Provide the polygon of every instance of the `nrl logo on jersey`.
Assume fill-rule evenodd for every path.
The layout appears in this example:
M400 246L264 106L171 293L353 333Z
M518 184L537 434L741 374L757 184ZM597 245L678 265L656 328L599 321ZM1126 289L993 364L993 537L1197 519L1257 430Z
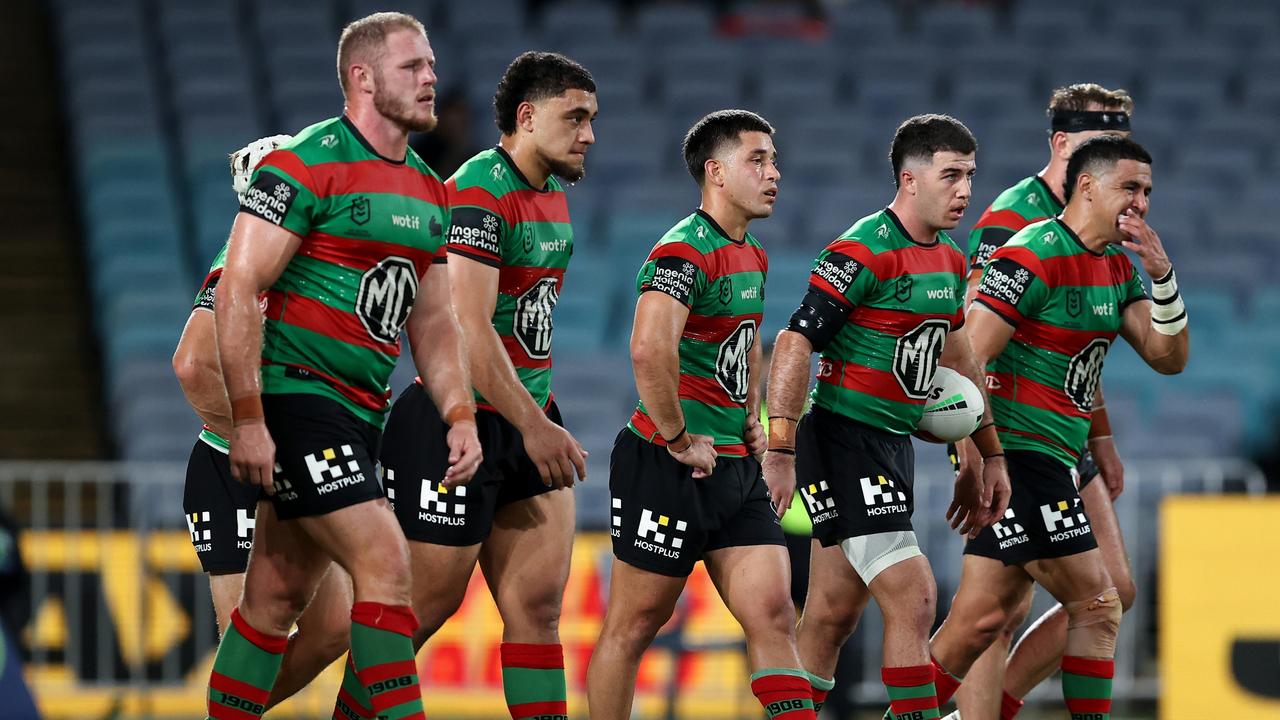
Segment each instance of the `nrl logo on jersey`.
M749 356L757 334L755 319L749 319L741 322L728 338L723 341L718 350L715 367L716 379L732 401L739 404L745 403L749 384Z

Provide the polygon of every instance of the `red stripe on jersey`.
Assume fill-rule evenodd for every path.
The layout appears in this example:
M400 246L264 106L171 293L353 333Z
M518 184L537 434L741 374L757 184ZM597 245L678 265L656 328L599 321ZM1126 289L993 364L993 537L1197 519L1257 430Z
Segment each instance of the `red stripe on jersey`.
M830 251L848 255L871 269L878 279L883 281L903 275L942 272L948 272L963 276L966 266L965 256L949 245L940 243L929 246L912 245L876 253L858 240L839 240L827 247Z
M633 414L630 421L637 431L652 443L664 447L668 444L659 433L657 427L649 416L638 408ZM748 455L745 444L735 444L731 445L715 445L717 453L727 455L744 456Z
M527 352L513 335L500 335L503 345L514 368L537 369L544 369L552 367L552 359L549 355L546 359L538 359L530 358Z
M993 253L990 263L1000 258L1007 258L1021 265L1043 281L1048 278L1042 259L1030 249L1024 246L1014 246L1004 245Z
M557 282L557 293L561 287L565 271L561 268L527 267L506 265L501 267L498 289L500 293L511 296L517 296L523 293L543 279L548 277L555 278Z
M706 405L720 407L742 407L741 403L733 401L715 379L685 374L681 373L679 383L679 399L692 400Z
M989 227L998 227L1010 229L1016 232L1031 224L1032 220L1024 217L1012 209L993 210L989 207L980 217L973 227L973 231Z
M259 169L279 169L294 179L314 195L320 195L319 185L314 179L308 167L292 150L277 149L265 156L259 165Z
M385 343L372 338L356 316L352 313L341 310L309 297L298 294L288 294L274 290L268 292L267 310L264 314L266 318L324 335L338 341L397 357L400 351L399 344Z
M1036 348L1064 354L1069 356L1074 355L1095 339L1105 339L1109 341L1115 338L1116 333L1075 330L1058 327L1038 320L1028 318L1020 322L1013 339L1026 343Z
M502 196L500 202L505 202L518 222L538 222L569 223L570 219L566 196L563 192L541 192L530 189L510 191Z
M287 363L276 363L263 359L262 364L297 368L323 380L354 403L368 409L381 412L386 409L391 393L389 389L381 395L359 388L348 385L333 377L310 367Z
M754 320L758 329L762 322L762 314L758 313L732 316L709 316L690 313L686 321L683 337L693 340L705 342L718 342L723 340L737 328L743 321Z
M499 216L505 221L510 229L517 221L505 208L503 203L485 188L477 186L459 190L454 180L450 179L445 186L449 207L454 208L462 206L470 206L482 208Z
M747 272L755 272L766 273L768 264L767 257L762 248L745 243L741 244L730 243L717 248L706 255L706 264L709 276L714 272L712 279L731 274Z
M332 195L357 193L401 195L443 207L447 206L443 184L436 178L408 164L394 165L380 159L318 163L308 168L320 191L315 194L321 197Z
M1006 373L988 372L988 386L990 394L1012 402L1025 404L1059 414L1073 417L1086 418L1090 417L1089 413L1080 411L1070 400L1063 390L1042 384L1025 376L1016 376ZM995 383L995 390L991 388L993 379Z
M1015 429L996 424L996 428L998 433L1013 435L1029 438L1042 443L1058 448L1075 460L1079 461L1080 455L1080 451L1076 449L1067 448L1060 443L1046 436L1033 432Z
M941 319L950 323L955 327L960 327L955 323L962 322L962 313L950 315L940 314L927 314L858 305L850 312L847 319L852 324L896 337L902 337L928 319Z
M1101 257L1087 253L1078 253L1073 255L1044 258L1042 262L1046 272L1042 279L1052 286L1078 286L1087 287L1110 286L1123 286L1132 276L1132 264L1127 256L1116 254Z
M908 397L892 374L855 363L824 358L822 362L830 362L833 369L829 372L819 374L818 381L871 395L883 399L905 403L923 404L923 399L915 400Z
M848 299L832 284L829 281L815 273L811 273L809 283L811 287L828 296L839 305L846 308L851 307Z
M349 239L317 232L313 232L307 236L299 247L298 254L321 261L359 270L367 270L392 255L404 257L412 261L419 279L424 274L435 256L432 252L410 246L365 239Z

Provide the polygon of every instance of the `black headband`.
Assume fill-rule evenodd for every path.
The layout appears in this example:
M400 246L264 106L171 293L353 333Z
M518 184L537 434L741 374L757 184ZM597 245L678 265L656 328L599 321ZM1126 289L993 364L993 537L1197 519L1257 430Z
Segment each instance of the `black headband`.
M1100 130L1130 131L1130 117L1126 112L1114 110L1110 111L1082 111L1058 110L1051 113L1051 131L1056 132L1065 132L1069 133L1085 131Z

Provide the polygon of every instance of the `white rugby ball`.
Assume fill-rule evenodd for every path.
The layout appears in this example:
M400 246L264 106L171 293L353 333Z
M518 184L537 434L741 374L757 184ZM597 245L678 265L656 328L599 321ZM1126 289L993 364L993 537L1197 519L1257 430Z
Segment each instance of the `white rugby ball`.
M984 401L981 392L968 378L949 368L938 366L926 399L924 413L915 434L919 438L930 442L947 443L955 442L968 436L979 426L984 410Z

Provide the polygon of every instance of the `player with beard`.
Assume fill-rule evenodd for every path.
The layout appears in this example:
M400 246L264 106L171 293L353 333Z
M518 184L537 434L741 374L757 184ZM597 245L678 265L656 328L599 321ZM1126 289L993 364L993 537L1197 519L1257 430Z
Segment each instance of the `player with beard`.
M1142 147L1125 137L1099 136L1082 143L1072 154L1065 171L1065 207L1059 216L1026 226L993 254L987 263L967 323L976 358L986 366L991 403L1010 471L1012 494L1008 513L966 545L961 581L948 616L932 640L932 649L949 687L939 687L940 701L954 689L957 681L1000 632L1035 580L1060 602L1066 614L1066 639L1061 661L1063 693L1073 720L1108 720L1115 648L1122 613L1121 600L1083 508L1071 473L1085 447L1104 358L1119 333L1152 368L1163 374L1179 373L1188 357L1187 317L1170 262L1156 233L1145 222L1152 185L1151 157ZM1120 247L1132 251L1154 281L1151 301L1147 298L1140 273Z
M597 110L594 81L587 69L558 53L526 52L512 62L500 80L493 100L500 137L498 145L471 158L447 181L449 269L453 302L467 344L477 406L477 422L485 459L471 484L453 490L441 482L449 462L439 443L423 442L448 430L435 403L420 383L411 384L397 399L389 416L382 455L386 490L407 539L414 573L413 605L421 623L413 636L416 648L422 645L458 610L475 567L479 562L504 624L500 655L506 699L512 718L567 718L567 692L558 627L562 598L568 577L575 525L574 479L586 479L585 450L563 426L551 389L552 315L573 249L574 236L561 180L575 182L583 177L586 150L594 141L592 126ZM369 707L349 666L340 699L358 715Z
M802 720L815 718L809 685L796 652L787 549L779 522L771 507L757 457L765 450L765 436L759 420L762 349L757 337L763 312L767 259L762 246L746 229L751 221L771 216L780 178L770 124L754 112L727 109L706 115L689 130L682 144L686 166L701 190L701 206L660 238L640 272L631 353L640 404L616 439L609 465L614 559L607 611L588 673L588 697L592 720L624 720L630 716L640 658L671 614L694 566L701 559L724 602L745 631L752 690L771 719Z
M936 588L931 566L920 550L912 527L914 458L910 435L917 430L938 365L951 367L981 387L984 380L963 330L964 256L945 231L957 226L971 197L977 142L966 126L946 115L922 115L905 120L895 133L889 155L898 192L889 206L860 220L821 252L814 264L807 293L775 345L769 387L770 432L763 472L780 514L789 505L798 481L814 524L808 596L797 633L799 651L819 705L832 688L839 651L854 630L869 599L874 598L884 617L883 678L895 718L937 719L939 713L927 640L935 617ZM966 535L995 521L1008 498L1008 478L989 408L972 436L984 458L978 472L959 473L948 518ZM810 357L821 352L811 410L801 418L810 372Z
M1109 90L1091 82L1055 88L1048 103L1050 159L1045 168L1001 193L985 211L969 234L970 266L966 305L974 298L986 260L1014 234L1027 225L1062 213L1066 169L1070 156L1081 143L1101 135L1129 136L1133 101L1124 90ZM1023 704L1021 698L1058 668L1065 644L1067 615L1059 603L1035 621L1009 653L1012 637L1030 612L1032 597L1030 590L992 645L970 669L955 696L958 712L968 720L1013 720ZM1086 448L1076 469L1080 496L1124 610L1132 606L1136 591L1113 502L1124 489L1123 466L1112 434L1100 383L1094 404Z
M464 345L451 307L444 253L445 192L440 180L408 147L408 134L434 126L434 55L421 23L402 13L378 13L349 24L338 41L337 66L346 104L344 115L312 125L263 160L255 172L234 224L214 306L218 349L231 410L230 465L234 478L258 486L270 497L258 507L255 541L246 574L244 594L219 647L209 684L208 717L240 720L262 716L291 629L332 561L343 567L354 583L350 636L352 662L378 716L393 720L424 717L411 637L417 623L411 607L408 547L374 473L390 391L386 384L400 351L399 333L407 326L413 358L449 424L450 466L442 478L449 487L467 483L481 460Z

